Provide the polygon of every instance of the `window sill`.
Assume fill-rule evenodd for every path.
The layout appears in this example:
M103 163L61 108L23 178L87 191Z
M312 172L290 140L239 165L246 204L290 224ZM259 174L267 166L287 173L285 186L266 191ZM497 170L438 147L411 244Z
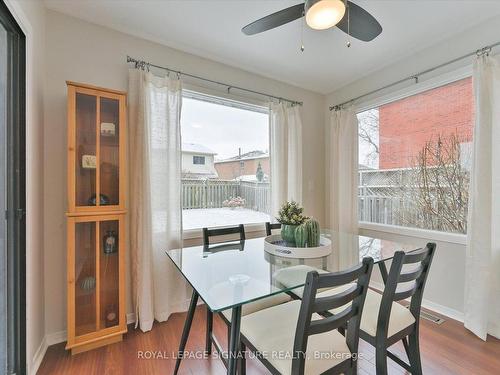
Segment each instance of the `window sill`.
M449 233L431 230L414 228L410 228L399 226L366 222L359 222L359 229L389 233L398 235L429 239L437 241L451 243L453 244L466 245L466 240L467 236L463 234Z

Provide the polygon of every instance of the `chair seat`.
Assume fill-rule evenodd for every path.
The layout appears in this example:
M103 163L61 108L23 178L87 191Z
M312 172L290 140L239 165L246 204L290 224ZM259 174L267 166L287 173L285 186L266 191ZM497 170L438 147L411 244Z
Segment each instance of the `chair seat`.
M376 336L377 325L382 295L370 289L368 290L362 315L360 327L362 331L373 337ZM390 315L390 319L388 329L388 338L415 323L416 320L410 311L399 303L393 302Z
M328 271L323 270L315 268L310 266L304 265L299 265L285 268L279 270L274 273L274 279L284 286L287 287L293 286L305 282L306 278L308 272L312 271L316 271L320 274L328 273ZM302 298L304 287L294 289L290 292L301 298ZM327 288L321 290L327 290Z
M242 316L244 316L270 307L288 302L292 300L292 299L288 294L284 293L279 293L279 294L258 300L254 302L245 304L242 307ZM231 322L232 309L228 309L223 311L222 313L227 320Z
M266 359L282 374L291 374L293 347L301 302L297 300L272 307L242 317L241 326L241 333L262 355ZM319 334L310 336L308 340L305 367L305 374L317 375L329 369L350 358L351 354L344 337L338 331L334 330ZM314 313L311 319L316 320L322 317Z

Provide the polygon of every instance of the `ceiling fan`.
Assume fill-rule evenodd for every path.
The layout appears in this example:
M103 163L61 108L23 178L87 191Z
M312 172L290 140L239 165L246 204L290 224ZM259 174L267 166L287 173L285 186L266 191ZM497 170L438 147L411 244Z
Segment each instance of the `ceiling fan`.
M257 20L249 24L242 28L242 32L247 35L252 35L275 28L305 16L307 25L313 29L318 30L322 30L337 26L340 30L357 39L364 41L370 41L377 37L382 31L381 25L372 15L362 8L351 1L345 0L306 0L305 3L301 3L284 9Z

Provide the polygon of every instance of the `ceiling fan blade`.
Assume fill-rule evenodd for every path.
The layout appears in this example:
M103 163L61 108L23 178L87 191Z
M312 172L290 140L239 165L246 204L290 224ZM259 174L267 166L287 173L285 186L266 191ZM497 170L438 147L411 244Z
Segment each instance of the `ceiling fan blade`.
M367 42L372 40L378 36L382 31L382 27L378 21L368 12L359 6L350 1L347 1L348 5L348 10L346 10L345 14L341 21L336 26L342 31L357 39ZM350 19L348 24L348 15Z
M247 35L252 35L275 28L300 18L303 16L304 10L304 3L301 3L279 11L264 17L249 24L242 28L242 32Z

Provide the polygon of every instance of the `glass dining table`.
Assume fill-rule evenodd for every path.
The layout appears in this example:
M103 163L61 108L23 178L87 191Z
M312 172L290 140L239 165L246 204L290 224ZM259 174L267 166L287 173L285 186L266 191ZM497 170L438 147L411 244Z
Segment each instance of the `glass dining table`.
M180 343L174 374L177 374L185 349L198 299L201 298L212 312L216 313L231 309L231 323L228 350L225 356L221 356L229 374L236 374L242 306L246 304L282 293L292 294L304 286L307 272L314 269L331 272L343 271L359 263L365 257L372 257L375 264L379 265L383 281L388 277L385 262L391 259L396 251L410 252L419 248L416 244L402 243L342 232L323 230L321 235L331 240L331 250L328 255L317 258L293 258L269 254L264 248L264 237L206 247L202 246L187 247L166 251L168 256L191 286L193 291ZM220 354L222 348L216 348Z

